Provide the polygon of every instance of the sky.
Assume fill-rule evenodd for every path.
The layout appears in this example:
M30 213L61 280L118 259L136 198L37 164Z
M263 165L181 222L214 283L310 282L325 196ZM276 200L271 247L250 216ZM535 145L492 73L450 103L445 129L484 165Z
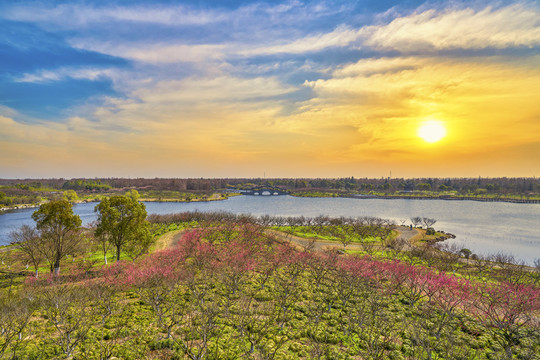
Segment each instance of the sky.
M144 1L24 1L0 1L0 178L152 177L268 177L388 177L527 177L540 175L540 1L415 1L366 0L350 1ZM418 137L424 124L436 124L442 133L432 139Z

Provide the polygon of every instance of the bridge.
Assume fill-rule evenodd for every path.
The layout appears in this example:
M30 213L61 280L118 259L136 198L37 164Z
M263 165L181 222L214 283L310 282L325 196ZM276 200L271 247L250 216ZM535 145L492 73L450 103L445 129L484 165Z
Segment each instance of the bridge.
M280 188L274 187L259 187L251 189L242 191L240 192L244 195L251 195L258 196L256 195L268 196L287 195L290 193L289 192Z

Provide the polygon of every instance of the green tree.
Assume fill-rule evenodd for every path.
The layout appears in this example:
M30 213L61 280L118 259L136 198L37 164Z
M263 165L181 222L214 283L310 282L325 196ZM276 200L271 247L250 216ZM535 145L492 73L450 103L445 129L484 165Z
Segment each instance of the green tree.
M135 257L149 248L151 237L149 229L149 224L146 220L147 212L144 204L137 201L134 196L113 196L103 200L95 207L95 211L98 212L98 222L95 233L97 237L107 236L112 245L116 247L116 257L119 262L122 248L126 248L131 256Z
M140 198L140 195L138 191L134 189L127 191L125 195L126 196L136 201Z
M423 191L428 191L432 189L431 184L427 183L420 183L416 185L416 187L417 189Z
M78 196L75 190L67 190L63 192L63 198L71 202L78 200Z
M81 228L81 218L73 213L72 206L69 201L63 199L61 200L55 200L41 205L39 209L32 214L32 218L36 223L36 227L42 240L42 248L43 254L49 263L52 272L54 269L54 274L58 276L60 269L60 262L66 255L74 253L82 239Z

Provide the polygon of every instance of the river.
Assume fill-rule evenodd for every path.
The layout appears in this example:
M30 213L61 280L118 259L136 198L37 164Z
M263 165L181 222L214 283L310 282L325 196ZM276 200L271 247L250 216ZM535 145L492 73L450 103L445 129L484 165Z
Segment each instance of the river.
M152 202L146 203L148 213L162 214L189 211L225 211L255 215L310 216L326 215L335 217L342 216L350 217L373 216L395 220L399 225L401 221L416 216L423 216L437 219L436 229L456 234L456 239L446 240L469 249L474 253L486 255L501 252L514 255L518 260L522 260L530 264L540 256L540 204L519 204L500 202L390 199L316 198L303 198L288 196L238 196L222 201L182 203L168 202ZM0 215L0 245L9 243L9 232L24 224L33 225L31 215L35 209L20 209ZM74 205L74 210L86 224L96 219L94 211L95 202Z

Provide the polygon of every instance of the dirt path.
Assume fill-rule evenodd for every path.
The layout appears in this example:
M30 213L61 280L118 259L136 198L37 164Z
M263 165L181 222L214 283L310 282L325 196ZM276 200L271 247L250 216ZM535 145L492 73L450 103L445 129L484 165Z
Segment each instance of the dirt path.
M157 251L172 247L177 244L177 243L186 232L190 230L191 229L182 229L184 230L179 230L168 232L164 234L157 239L156 244L155 250Z

